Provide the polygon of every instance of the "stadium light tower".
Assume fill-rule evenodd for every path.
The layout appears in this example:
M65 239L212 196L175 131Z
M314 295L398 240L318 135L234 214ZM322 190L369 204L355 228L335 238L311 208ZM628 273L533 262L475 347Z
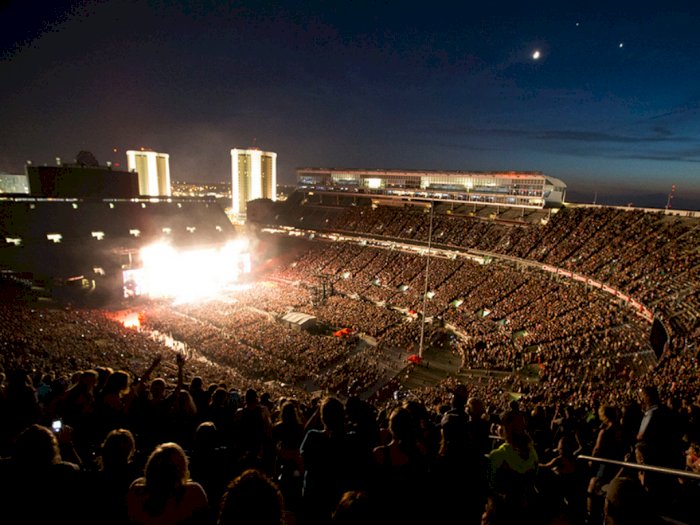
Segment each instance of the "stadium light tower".
M431 201L429 227L428 248L426 256L425 276L422 313L422 319L420 335L419 350L418 356L422 359L423 355L424 341L424 335L426 319L426 311L428 288L429 271L432 237L433 223L434 201Z
M673 183L671 190L671 191L668 196L667 202L665 208L667 210L671 208L673 198L674 198L676 186Z

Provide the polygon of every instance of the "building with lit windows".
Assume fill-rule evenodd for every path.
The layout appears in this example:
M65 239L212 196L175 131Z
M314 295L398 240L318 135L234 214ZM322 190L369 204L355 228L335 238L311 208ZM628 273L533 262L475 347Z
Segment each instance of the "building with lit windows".
M232 215L241 217L245 215L248 201L264 198L276 201L276 153L261 151L257 149L231 149L232 163Z
M325 168L297 168L297 188L304 192L325 193L340 195L358 194L405 200L439 200L486 205L537 208L560 206L565 200L566 184L559 179L545 175L540 172L483 172L461 171L405 170Z
M19 175L3 173L0 173L0 194L29 194L29 183L27 175Z
M126 152L127 154L128 170L138 172L139 192L141 196L171 196L171 185L169 163L169 155L164 153L159 153L152 151L141 151L130 150Z

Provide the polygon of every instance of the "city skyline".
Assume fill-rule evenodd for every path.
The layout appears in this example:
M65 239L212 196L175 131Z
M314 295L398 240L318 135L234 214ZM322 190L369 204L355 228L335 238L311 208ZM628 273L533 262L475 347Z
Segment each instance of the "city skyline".
M0 8L0 75L0 115L4 124L0 134L0 172L23 173L26 159L40 165L82 149L92 151L99 161L126 164L125 151L142 147L169 153L173 181L216 182L230 178L230 148L247 146L278 152L278 183L294 184L295 168L304 166L487 171L539 171L567 182L571 201L663 206L675 184L674 208L700 208L700 66L699 7L686 1L653 8L631 3L527 6L507 3L494 7L466 5L356 2L287 4L241 2L225 6L191 6L185 3L57 2L41 9L12 2Z

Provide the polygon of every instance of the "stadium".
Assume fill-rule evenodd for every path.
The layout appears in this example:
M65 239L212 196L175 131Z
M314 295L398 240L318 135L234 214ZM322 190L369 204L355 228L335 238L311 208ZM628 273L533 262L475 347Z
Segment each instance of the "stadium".
M640 419L639 389L654 386L678 425L678 441L662 440L652 446L675 451L671 459L648 464L691 471L685 452L699 441L700 377L697 372L700 331L700 213L566 204L564 183L535 174L520 174L532 187L513 188L514 174L504 175L510 190L458 190L434 174L412 186L385 183L399 175L299 169L299 189L284 202L261 200L248 202L248 224L235 230L217 203L203 199L117 199L10 197L1 200L3 287L0 363L5 375L3 456L17 431L28 424L59 420L75 429L75 448L83 458L94 457L107 430L124 427L134 431L143 463L152 442L176 441L188 452L196 450L195 431L202 422L213 421L230 453L227 476L254 465L280 479L288 459L270 435L257 441L254 457L234 414L245 405L244 392L254 392L266 401L272 424L289 402L309 428L323 428L313 417L322 399L330 395L344 402L349 424L361 435L369 412L376 446L392 431L388 417L402 407L418 426L425 471L409 489L425 494L434 509L452 489L481 493L480 463L470 465L474 474L447 488L448 464L445 420L463 387L485 407L476 418L497 434L500 413L515 410L526 426L542 466L556 456L557 441L563 437L566 411L579 454L595 456L600 407L609 406L619 414L624 450L634 450ZM585 508L589 466L580 460L575 494L556 491L557 469L537 478L540 505L528 509L539 523L578 523L595 513L606 493L595 493ZM698 480L683 484L671 475L668 492L649 486L659 513L690 524ZM138 406L156 376L174 393L166 414ZM317 523L297 484L282 485L288 509L300 523ZM96 370L89 414L69 402L85 371ZM117 371L124 371L132 384L116 390L110 405L100 390ZM13 404L29 388L36 390L36 403L18 412ZM214 500L224 488L203 474L200 480ZM395 495L392 488L368 487L369 494ZM487 495L475 503L474 514L482 515Z

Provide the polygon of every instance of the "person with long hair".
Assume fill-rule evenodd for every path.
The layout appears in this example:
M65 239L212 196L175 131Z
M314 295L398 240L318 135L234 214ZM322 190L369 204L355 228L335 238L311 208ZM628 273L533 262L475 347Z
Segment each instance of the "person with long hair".
M148 458L144 471L144 476L134 481L130 487L127 496L127 510L130 523L136 525L163 525L208 524L212 523L212 515L206 494L201 485L190 480L188 468L188 460L182 447L175 443L165 443L157 446Z
M598 410L598 414L601 425L599 429L594 447L591 453L592 456L620 461L624 459L623 438L623 431L619 422L616 409L610 405L601 405ZM600 462L596 467L595 473L590 479L587 492L588 502L588 513L596 520L602 516L602 508L604 500L602 487L610 482L620 469L616 466Z
M19 434L15 443L13 454L9 457L0 459L0 499L4 523L19 522L26 524L56 522L67 522L77 525L87 522L89 510L82 498L86 484L85 474L77 464L63 460L60 452L58 432L37 424L32 424Z
M125 524L127 514L126 509L126 495L131 484L139 475L138 468L134 458L136 448L134 435L128 429L116 429L110 431L100 447L100 454L97 459L96 470L91 473L89 490L91 503L95 510L100 516L101 523L108 525Z
M386 520L395 520L400 523L406 523L411 521L420 522L428 517L422 514L426 509L417 500L396 505L405 495L414 492L418 494L427 493L429 466L427 451L417 435L414 418L410 411L402 406L393 410L389 418L389 430L392 438L387 445L377 447L372 451L376 467L374 494L379 513Z
M279 417L279 421L273 426L272 437L276 452L276 468L275 473L281 490L285 498L285 502L288 509L296 511L300 505L303 474L303 462L300 450L300 446L304 437L304 430L295 401L286 401L282 406Z

